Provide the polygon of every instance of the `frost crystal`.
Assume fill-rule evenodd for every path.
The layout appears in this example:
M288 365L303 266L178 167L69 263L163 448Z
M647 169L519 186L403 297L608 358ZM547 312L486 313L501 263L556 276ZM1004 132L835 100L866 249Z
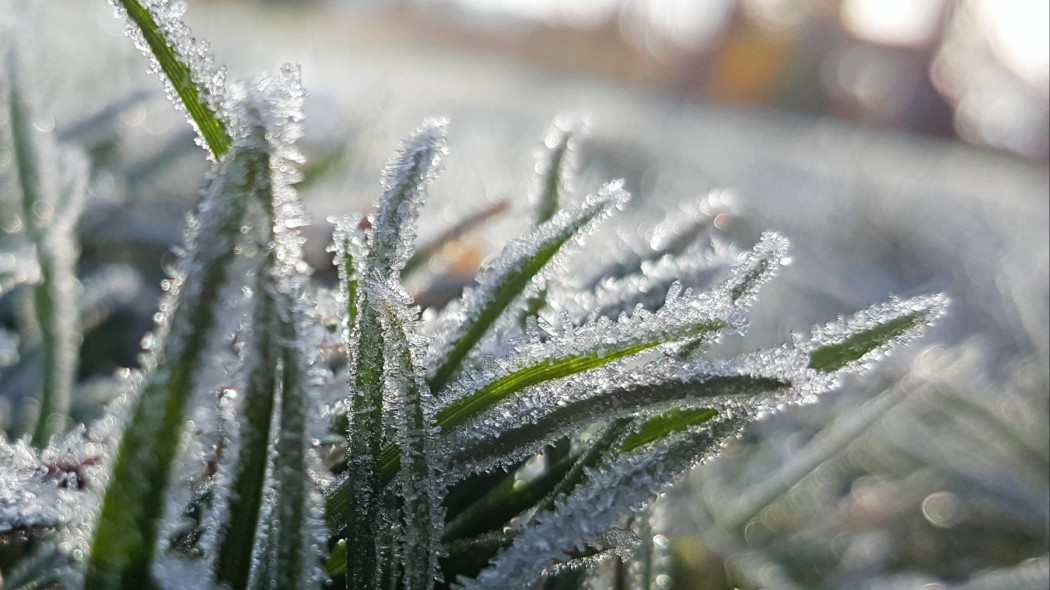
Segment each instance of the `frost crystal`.
M382 176L383 196L377 213L372 221L373 237L368 260L368 272L381 279L397 278L413 252L415 237L415 223L421 206L426 198L426 188L436 177L440 170L441 163L447 152L447 121L443 119L425 121L402 145L400 150L388 162Z
M165 72L155 54L161 46L166 46L176 60L185 67L188 79L179 82L193 87L200 101L222 122L227 122L229 117L225 83L226 73L224 68L216 66L208 44L195 38L183 19L187 4L180 0L109 0L117 17L126 20L124 34L132 40L139 51L149 59L148 73L158 75L163 83L166 95L177 110L186 111L187 107L179 96L179 91ZM209 149L205 133L199 126L192 111L186 119L198 134L196 141L204 149ZM144 13L152 20L161 36L159 40L153 38L153 31L144 31L137 21Z
M371 292L369 299L378 304L386 345L384 365L384 397L392 402L392 420L395 424L396 439L401 451L401 462L397 482L401 501L404 527L400 539L405 590L428 590L438 571L439 542L444 515L440 502L440 489L434 471L436 459L431 453L429 442L431 438L429 425L433 416L433 402L420 364L427 342L420 337L416 317L418 313L407 293L397 284L385 285L373 282L366 286Z
M565 382L552 383L550 388L541 388L517 395L501 404L508 394L533 384L542 384L540 368L547 367L554 377L567 374L555 368L563 365L573 373L588 367L596 367L652 349L698 338L710 341L725 328L741 330L744 320L724 292L714 291L698 295L673 289L667 296L667 301L655 314L639 308L633 316L624 315L615 322L602 317L587 326L553 334L547 341L519 344L508 359L489 360L479 369L468 371L450 387L438 417L438 423L453 427L462 420L453 418L463 413L458 409L470 404L477 405L485 395L492 398L492 409L470 419L460 436L488 436L522 420L527 421L562 405L578 391L576 387L565 388ZM613 377L610 371L593 371L580 376L581 390L598 391Z
M435 366L439 358L445 361L431 374L430 383L435 390L439 390L450 381L456 369L472 348L493 325L499 330L498 319L504 316L503 311L538 292L551 268L556 267L565 254L564 246L571 242L577 243L598 223L625 204L629 196L622 188L622 182L613 182L604 186L597 195L589 196L579 208L561 211L552 218L525 236L507 244L498 258L478 275L476 285L466 290L458 301L448 307L440 319L428 360L428 366Z
M591 470L587 481L565 498L559 501L551 512L536 515L508 549L502 552L474 580L459 578L461 590L473 590L526 587L540 576L546 568L557 563L568 561L572 550L586 551L587 547L598 543L625 513L643 507L677 476L699 460L711 455L723 441L735 434L743 424L742 420L727 417L704 429L671 437L657 445L624 455L607 465Z

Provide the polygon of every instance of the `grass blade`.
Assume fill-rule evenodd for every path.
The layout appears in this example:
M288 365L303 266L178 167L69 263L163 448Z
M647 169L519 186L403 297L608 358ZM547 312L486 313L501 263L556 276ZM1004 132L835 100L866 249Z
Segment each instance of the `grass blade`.
M182 9L166 0L147 2L148 8L137 0L110 0L120 13L124 13L137 32L137 45L148 51L155 61L155 67L163 73L166 87L172 100L176 97L189 116L190 121L214 159L218 159L229 150L231 144L226 123L218 116L215 102L222 99L221 88L215 88L216 77L221 80L221 72L211 72L210 56L207 56L206 49L193 40L181 19ZM188 50L196 53L187 55Z
M401 454L398 481L398 491L401 501L401 520L404 526L400 541L400 558L403 574L401 583L405 590L429 590L437 572L438 538L443 519L440 508L440 490L435 488L428 442L430 397L422 370L418 363L420 343L410 341L409 335L419 333L414 318L418 310L412 306L410 297L397 284L379 288L383 291L374 298L382 304L380 317L387 340L385 373L389 376L386 382L390 390L385 397L399 408L398 414L402 420L396 427Z
M627 198L619 183L610 183L578 209L562 212L524 237L508 245L497 260L478 277L478 286L464 294L459 312L446 319L449 326L442 339L444 344L435 349L431 356L440 359L427 382L437 396L459 371L469 352L477 345L507 308L524 292L530 283L568 243L625 202Z
M537 513L549 511L553 509L557 499L568 494L580 483L586 478L586 470L595 466L623 434L631 420L627 418L620 418L613 421L605 427L590 444L585 451L581 453L568 472L537 506Z
M619 452L630 452L644 445L653 443L666 437L675 432L679 432L706 422L719 414L716 410L708 408L673 408L665 412L647 419L631 434L623 440Z
M349 346L356 346L356 359L351 397L350 428L348 435L348 476L346 480L349 486L347 518L344 524L348 549L346 553L347 589L375 587L380 577L380 546L378 541L381 531L379 517L382 508L383 486L380 478L383 425L382 421L384 342L378 313L367 299L371 296L365 288L359 292L358 325L353 332L359 340Z
M358 322L347 335L347 346L354 367L350 405L348 441L348 507L345 524L347 546L346 557L347 588L375 587L381 574L379 515L382 509L384 483L381 478L383 425L383 390L385 343L378 308L382 305L367 290L359 287L358 282L365 278L396 279L410 256L414 238L414 224L425 195L425 186L434 178L446 149L445 121L428 121L415 132L389 162L383 176L384 195L372 224L371 239L363 268L351 275L354 253L348 244L337 244L337 253L342 251L344 260L338 262L343 276L343 293ZM356 303L348 298L354 294Z
M247 589L263 496L271 433L271 424L277 384L274 368L277 364L272 321L276 312L276 305L270 288L264 282L272 280L267 271L260 272L256 287L259 298L254 316L247 382L244 389L243 410L240 432L240 450L236 470L230 490L226 528L219 546L216 564L216 580L234 590Z
M565 436L581 431L589 425L604 420L612 420L663 411L670 405L723 404L739 396L773 398L792 390L794 384L785 378L742 373L733 375L705 374L701 371L699 375L676 377L633 384L627 373L611 380L614 384L593 392L594 383L588 381L581 387L567 392L566 398L573 401L559 403L539 416L525 417L515 410L509 414L518 417L518 425L501 428L497 434L486 436L484 432L454 438L456 451L450 459L456 466L465 466L450 473L448 477L462 477L474 471L511 461ZM630 438L630 450L645 444L643 435ZM654 436L659 431L649 431L645 436ZM672 424L661 424L661 428L671 428ZM648 425L655 429L660 422Z
M514 517L546 497L565 476L576 462L577 456L566 456L546 468L541 475L523 482L512 472L506 478L447 523L442 538L443 542L450 542L470 537L501 528Z
M405 141L399 151L388 163L383 173L382 181L384 192L377 212L372 221L372 240L366 265L368 272L381 279L398 278L409 259L414 248L415 226L419 211L426 198L426 186L434 180L440 169L441 162L447 151L447 120L428 120Z
M308 545L308 537L305 528L310 480L306 470L307 439L306 434L306 416L309 405L306 392L305 360L299 347L298 320L294 302L300 299L293 293L277 300L282 303L277 309L279 331L278 348L280 384L280 412L273 470L278 497L276 509L276 534L270 535L269 541L276 544L269 587L275 590L293 590L306 588L309 575L303 575L315 566L308 562L304 550Z
M549 341L520 346L517 355L505 361L497 361L474 372L467 373L461 381L450 388L453 399L438 411L434 423L446 432L462 426L495 405L532 386L591 370L660 346L697 339L709 341L725 328L739 323L735 308L720 291L694 296L688 292L682 295L677 287L668 292L665 305L654 314L640 309L631 317L625 316L615 322L602 317L591 324L553 336Z
M744 418L711 421L707 427L670 436L659 444L619 456L615 461L591 472L586 482L576 487L570 495L557 501L554 511L530 522L509 548L503 551L473 580L460 580L463 590L478 590L529 586L548 568L571 559L564 548L601 546L603 537L625 513L649 500L697 460L713 452L722 441L738 432Z
M40 279L31 289L30 312L38 338L42 362L42 378L39 391L37 418L32 434L32 444L38 448L46 447L52 435L65 429L77 364L80 335L76 299L77 283L75 273L77 254L73 233L85 196L88 165L84 158L72 152L58 153L53 136L39 133L31 126L32 114L25 99L18 68L16 51L12 48L8 53L5 65L7 72L7 100L12 156L21 194L21 212L23 231L35 248ZM65 166L55 166L56 159Z
M944 313L948 300L942 295L932 295L903 300L896 299L869 308L846 319L815 329L812 340L801 347L810 356L809 368L828 373L862 368L863 364L896 346L919 336L925 326L929 325Z
M215 323L220 289L226 281L227 270L234 258L242 223L251 194L259 191L268 174L266 154L254 148L234 151L222 164L202 207L211 213L202 218L198 236L190 235L193 246L181 269L172 280L174 308L162 323L171 329L163 340L164 348L156 352L155 367L150 373L134 405L120 445L95 532L86 580L86 588L142 588L150 585L149 570L158 533L158 518L164 513L163 498L168 485L188 401L194 390L203 354Z

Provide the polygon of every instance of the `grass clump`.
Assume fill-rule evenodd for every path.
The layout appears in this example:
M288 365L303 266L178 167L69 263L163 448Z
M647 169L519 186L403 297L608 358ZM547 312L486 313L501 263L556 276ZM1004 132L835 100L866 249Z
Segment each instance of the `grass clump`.
M661 250L629 256L638 266L603 269L594 289L566 289L561 264L593 229L620 211L629 197L617 180L573 205L565 191L574 127L558 127L538 169L535 225L501 252L457 299L424 320L401 277L421 265L414 241L429 189L448 150L445 120L428 120L405 140L382 174L383 193L374 216L332 218L338 287L326 288L313 279L302 254L305 213L294 186L300 179L303 93L296 67L227 86L202 45L189 37L176 4L122 0L115 5L214 162L196 212L191 216L138 370L122 373L121 394L98 422L64 431L70 389L51 382L76 367L65 342L76 337L75 329L50 326L52 316L75 317L74 285L53 277L72 268L68 254L77 251L66 223L39 224L31 215L41 203L54 204L70 220L80 198L33 192L50 161L36 156L50 138L21 133L29 118L13 74L6 95L15 175L25 202L23 238L37 247L26 264L39 268L26 333L37 327L44 371L34 436L2 444L0 494L29 499L0 505L0 535L17 531L27 541L4 573L8 587L174 588L192 578L199 587L252 588L526 588L542 579L565 588L583 581L578 571L611 556L648 562L652 549L625 520L698 461L711 456L749 422L786 404L810 401L894 346L918 335L945 307L941 295L895 300L824 326L783 346L726 359L704 359L704 348L726 333L743 331L747 309L786 256L787 241L772 232L721 269L716 260L703 269L720 277L707 285L694 281L705 218L691 219L684 244L671 239Z

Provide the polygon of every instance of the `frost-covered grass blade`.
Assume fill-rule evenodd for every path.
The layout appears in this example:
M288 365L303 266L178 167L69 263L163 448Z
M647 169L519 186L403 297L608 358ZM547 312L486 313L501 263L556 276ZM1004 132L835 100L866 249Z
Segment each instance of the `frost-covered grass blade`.
M275 545L271 576L263 583L274 590L306 589L316 578L314 565L309 562L315 558L308 550L312 542L307 525L308 497L312 484L307 476L307 428L308 412L311 408L307 392L308 382L308 366L299 347L302 338L298 331L301 320L297 314L292 293L286 293L282 304L276 309L278 318L280 397L278 428L273 467L277 497L275 532L268 541Z
M622 441L620 452L630 452L643 445L657 441L675 432L681 431L701 424L717 416L718 411L708 408L680 408L676 407L645 420L638 429Z
M434 180L439 172L442 159L447 151L447 120L433 120L426 122L405 141L400 150L388 163L383 175L384 192L377 212L372 221L372 241L368 254L366 272L371 276L383 280L398 279L414 248L415 226L419 211L426 198L426 186Z
M379 302L368 300L374 296L368 289L359 289L358 324L353 333L359 340L347 344L357 349L351 387L347 459L347 482L349 486L347 519L344 524L348 548L346 564L347 588L369 587L377 584L381 575L380 552L380 523L376 519L380 513L384 487L380 478L383 437L383 421L384 339L377 309Z
M216 580L235 590L243 590L247 588L265 489L265 476L272 437L271 426L276 390L276 346L273 340L278 328L272 324L276 314L276 304L271 290L265 283L274 279L267 272L260 272L256 287L259 293L253 325L247 380L244 390L240 434L240 451L231 485L227 521L218 550L216 566Z
M231 145L226 122L220 119L215 102L222 100L221 87L215 89L216 83L221 84L223 74L212 70L206 46L202 46L191 37L187 27L181 22L181 13L186 7L167 0L148 0L144 3L134 0L109 0L112 4L125 14L136 33L128 33L141 38L141 50L155 61L156 66L163 74L164 83L177 98L189 116L191 121L213 158L217 159L227 152Z
M523 359L510 358L507 367L520 366L494 378L470 393L454 399L438 411L434 422L444 430L451 430L468 422L489 408L529 387L594 369L659 346L683 340L711 336L729 325L730 318L701 312L690 318L673 318L671 313L658 314L648 323L646 317L623 320L624 325L601 322L582 328L570 337L558 339L555 346L533 346L548 354L536 354L530 350L521 352ZM469 374L463 381L472 385L483 379ZM610 333L615 333L615 338L604 338ZM679 306L678 311L685 313Z
M88 588L139 588L149 584L149 566L152 562L163 502L189 398L197 386L196 380L207 341L212 337L220 290L226 281L228 269L233 260L247 206L268 174L267 154L256 149L239 149L226 159L209 188L202 210L207 212L196 235L190 233L191 249L182 266L172 278L170 305L174 308L164 323L171 328L164 339L164 348L156 352L156 366L149 374L128 421L106 493L93 542L87 580Z
M526 289L531 282L571 240L575 239L626 201L628 196L619 183L610 183L575 210L564 210L526 236L509 244L497 260L479 275L477 287L470 290L462 297L459 311L445 320L449 323L448 333L442 335L442 343L431 355L436 366L428 380L432 391L440 392L459 371L468 354L483 338L501 315Z
M827 373L833 373L856 365L890 349L894 344L906 342L920 334L922 328L931 324L945 312L947 300L943 295L917 297L906 300L895 299L860 312L847 319L815 329L812 340L804 345L803 349L808 352L810 368Z
M383 291L373 298L381 304L380 317L386 339L385 382L389 390L385 397L399 408L402 422L395 426L401 452L397 485L401 503L401 518L404 529L400 539L401 581L405 590L427 590L436 576L438 539L442 518L430 453L429 426L431 398L420 363L423 342L411 342L410 337L418 332L414 319L415 311L410 304L410 297L397 287L375 285Z
M37 393L38 409L32 436L33 445L39 448L46 446L53 434L62 432L66 426L75 378L80 330L76 296L78 285L75 274L78 250L74 240L75 225L85 198L89 163L80 153L69 148L60 150L52 134L39 133L32 127L33 113L26 99L15 49L8 50L4 65L7 76L7 112L14 172L21 195L21 225L24 234L35 250L35 259L39 279L31 288L31 296L27 304L34 328L26 332L37 336L28 343L35 345L41 358L42 377Z

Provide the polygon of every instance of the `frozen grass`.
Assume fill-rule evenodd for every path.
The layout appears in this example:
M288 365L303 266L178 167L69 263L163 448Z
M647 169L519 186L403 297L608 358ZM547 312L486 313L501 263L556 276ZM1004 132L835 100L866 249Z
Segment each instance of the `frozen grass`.
M297 178L298 77L291 71L231 87L224 127L235 148L217 163L173 274L142 378L134 375L124 391L133 401L86 434L78 431L39 453L14 444L5 459L21 478L11 494L70 485L33 475L53 463L73 473L85 462L97 468L68 502L70 512L49 511L46 501L8 519L23 533L57 533L58 553L43 545L21 569L44 571L89 552L87 585L183 582L192 570L203 585L295 587L333 576L355 589L394 584L425 588L440 571L438 585L457 579L463 587L523 587L546 573L563 584L580 577L558 565L589 566L641 555L641 570L659 561L657 547L629 531L622 520L754 418L789 403L805 402L836 385L842 373L856 373L940 312L942 300L922 297L892 302L822 328L787 345L719 360L701 358L708 331L741 328L756 287L764 283L784 258L782 238L768 237L749 256L655 240L596 275L594 291L546 288L571 260L564 251L600 218L625 199L616 185L561 213L547 216L550 199L538 199L537 227L486 268L478 285L437 315L422 318L395 278L414 250L411 232L444 147L444 125L425 124L388 164L380 210L367 224L343 219L335 242L342 287L331 293L308 281L301 251L302 211L291 186ZM545 187L562 158L554 141L537 186ZM94 456L69 455L85 435L103 451ZM621 316L614 303L634 297L643 305ZM247 404L252 390L270 401L268 413L248 414L268 405ZM702 253L710 276L694 274L693 255ZM136 415L115 445L122 413ZM660 296L644 299L637 294L655 284ZM143 489L143 469L157 472L147 480L158 489ZM235 504L250 495L260 499L243 510ZM656 582L651 571L639 578L643 588ZM683 289L672 281L706 278ZM83 570L74 563L68 571L75 583ZM256 525L235 537L230 526ZM657 273L645 258L665 260ZM624 275L620 283L599 278L604 274ZM316 567L321 549L331 554Z

